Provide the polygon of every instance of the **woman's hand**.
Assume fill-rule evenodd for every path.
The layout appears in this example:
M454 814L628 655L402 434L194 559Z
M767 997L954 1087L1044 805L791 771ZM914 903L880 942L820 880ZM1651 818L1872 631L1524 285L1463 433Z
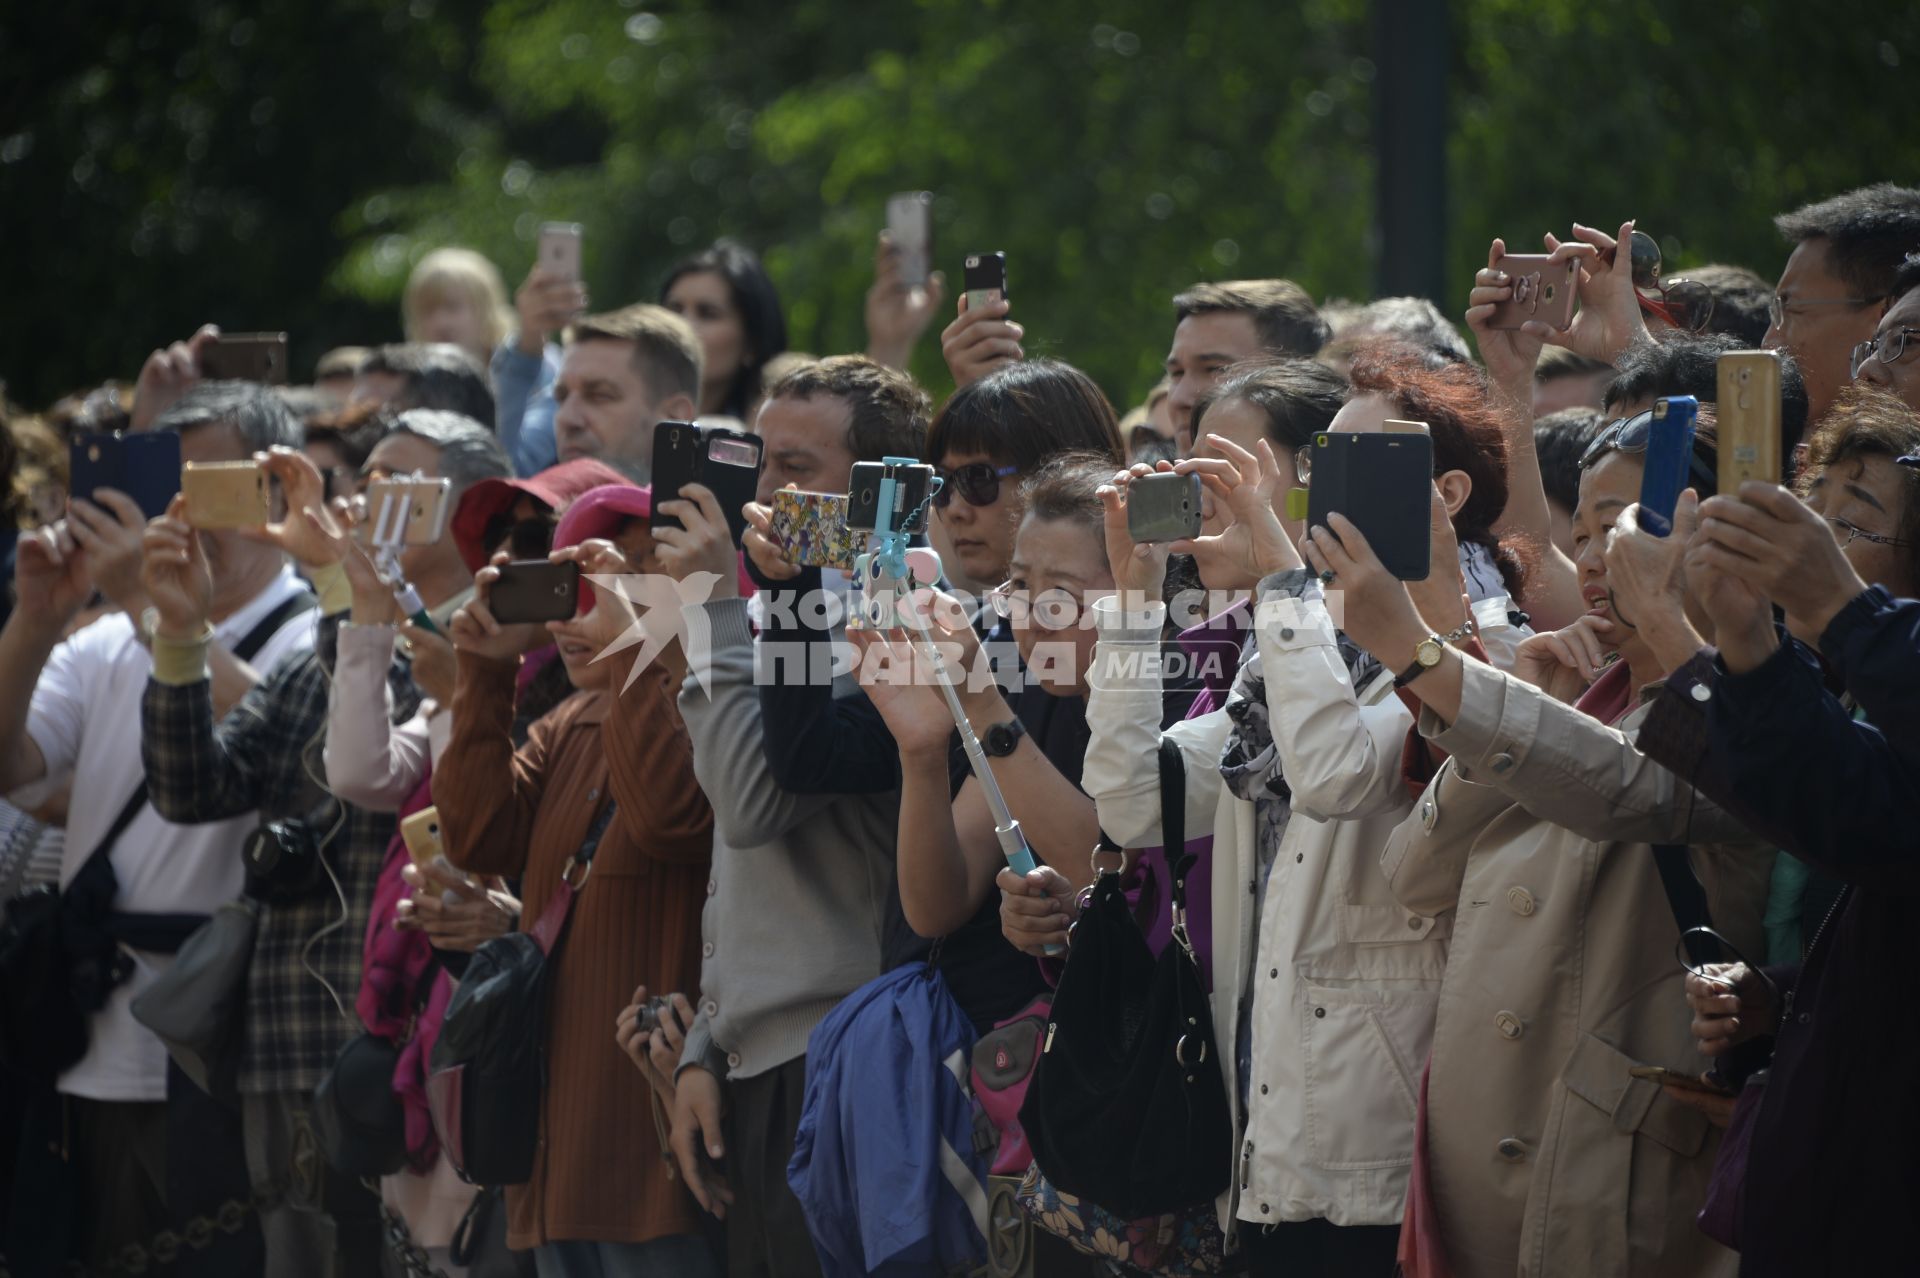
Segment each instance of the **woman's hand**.
M906 371L914 348L931 323L946 295L944 276L939 272L932 272L924 285L909 285L900 280L900 249L892 243L888 232L880 231L875 254L875 278L865 300L865 318L869 341L868 356L876 362Z
M1126 469L1117 471L1109 483L1099 486L1098 493L1103 509L1103 532L1110 567L1123 609L1136 611L1162 598L1168 558L1171 552L1171 543L1136 543L1129 532L1128 505L1132 481L1157 472L1156 468L1145 463L1137 463ZM1158 462L1158 472L1168 473L1173 470L1172 463Z
M1217 456L1185 458L1173 467L1180 474L1198 474L1206 488L1230 514L1233 521L1218 535L1184 539L1171 544L1172 552L1193 554L1203 579L1224 589L1251 588L1269 574L1304 567L1300 553L1287 535L1273 506L1284 485L1281 470L1268 440L1260 439L1255 455L1223 436L1209 433L1203 442Z
M1673 670L1687 661L1705 644L1685 615L1684 555L1699 523L1697 494L1689 487L1679 498L1668 537L1655 536L1643 527L1637 502L1622 511L1606 542L1604 557L1616 614L1634 626L1664 670Z
M314 463L303 452L279 445L266 452L256 453L253 459L272 477L279 480L285 500L284 519L258 527L238 530L242 536L277 546L310 571L344 559L348 540L347 531L336 519L326 503L323 478Z
M1403 670L1413 658L1416 649L1431 633L1401 581L1388 572L1358 528L1342 514L1331 514L1327 525L1310 528L1303 549L1310 565L1320 573L1330 595L1338 591L1343 611L1337 612L1342 632L1391 671Z
M1020 342L1025 333L1022 326L1007 319L1011 305L1006 299L997 297L977 310L970 310L965 293L959 296L957 318L946 327L941 336L942 352L957 388L966 386L1005 365L1025 358Z
M1074 894L1070 883L1058 871L1043 865L1023 877L1010 867L1001 869L995 877L1002 894L1000 911L1003 935L1016 949L1033 956L1059 958L1068 942L1068 928L1075 916Z
M1632 279L1630 242L1634 221L1623 222L1616 237L1576 223L1573 228L1574 241L1592 247L1592 255L1582 255L1578 309L1568 330L1556 332L1540 321L1529 321L1524 330L1601 363L1616 364L1621 354L1636 343L1651 341ZM1550 252L1555 253L1568 246L1550 233L1544 238Z
M395 929L423 931L436 949L472 953L487 941L514 931L521 911L521 902L506 890L503 879L481 879L462 873L440 856L425 865L410 863L402 868L402 880L415 890L413 896L399 903L394 923Z
M1504 240L1496 238L1490 245L1487 266L1477 273L1464 317L1487 369L1490 382L1509 402L1526 409L1530 420L1533 374L1544 343L1552 331L1541 321L1530 321L1518 329L1496 329L1489 326L1499 304L1512 299L1513 279L1499 267L1507 252ZM1570 259L1593 260L1598 250L1588 243L1561 243L1548 234L1549 266L1557 266Z
M547 636L542 626L533 623L503 624L495 619L489 607L490 592L500 573L500 568L510 561L510 555L503 550L493 556L490 564L475 574L475 593L450 619L449 636L455 648L494 660L510 661L547 643Z
M888 726L903 757L946 752L954 726L946 704L923 657L902 629L889 631L851 630L846 633L855 653L859 681Z
M1699 1051L1706 1056L1719 1056L1746 1041L1774 1033L1777 1027L1777 1009L1773 1007L1768 986L1759 974L1743 963L1704 964L1699 972L1689 972L1683 987L1692 1016L1691 1028Z
M1532 634L1517 646L1513 675L1567 705L1576 701L1607 666L1618 657L1613 645L1619 629L1616 623L1591 613L1560 630Z
M445 636L425 628L411 620L403 620L398 628L411 650L411 677L424 694L442 706L451 706L457 675L457 662L453 645Z

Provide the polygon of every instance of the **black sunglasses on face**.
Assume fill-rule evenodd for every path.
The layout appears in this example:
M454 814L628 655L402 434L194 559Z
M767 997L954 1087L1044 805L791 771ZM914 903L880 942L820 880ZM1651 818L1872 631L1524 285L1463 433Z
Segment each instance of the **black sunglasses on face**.
M1603 427L1580 457L1578 464L1580 471L1590 469L1610 453L1645 454L1649 445L1653 410L1645 410L1631 417L1616 418ZM1689 469L1695 479L1717 491L1717 472L1701 460L1697 449L1689 449Z
M509 514L501 514L490 520L483 533L482 543L490 552L501 545L503 540L507 541L510 554L516 560L546 558L552 548L552 542L557 522L551 514L537 514L527 518L516 520Z
M975 462L953 469L935 466L936 473L944 482L931 499L933 505L941 510L947 508L956 492L972 506L983 507L992 505L999 499L1002 480L1017 473L1018 466L997 466L984 462Z

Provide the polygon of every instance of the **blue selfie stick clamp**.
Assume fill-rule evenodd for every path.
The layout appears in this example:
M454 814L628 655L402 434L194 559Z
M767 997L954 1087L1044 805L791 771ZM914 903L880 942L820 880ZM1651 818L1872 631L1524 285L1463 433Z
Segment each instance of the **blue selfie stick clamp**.
M945 483L938 475L931 477L926 495L918 507L894 520L898 492L895 468L922 465L914 458L884 457L871 549L856 560L856 578L862 589L862 616L873 626L905 629L931 666L961 738L970 767L995 819L995 833L1007 862L1016 872L1025 875L1039 868L1017 821L1008 809L980 742L969 721L946 663L933 642L924 613L902 604L914 583L907 557L911 534L907 530ZM1060 953L1059 947L1049 946L1048 953Z

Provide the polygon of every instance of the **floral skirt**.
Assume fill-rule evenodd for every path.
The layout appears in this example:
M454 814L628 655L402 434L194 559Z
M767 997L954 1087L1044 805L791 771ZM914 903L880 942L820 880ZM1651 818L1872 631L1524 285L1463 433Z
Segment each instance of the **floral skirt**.
M1049 1183L1037 1165L1030 1167L1014 1195L1039 1228L1064 1239L1079 1252L1115 1262L1132 1271L1161 1278L1230 1274L1243 1270L1239 1255L1228 1257L1214 1204L1209 1202L1175 1212L1128 1221L1120 1219L1099 1206L1058 1190Z

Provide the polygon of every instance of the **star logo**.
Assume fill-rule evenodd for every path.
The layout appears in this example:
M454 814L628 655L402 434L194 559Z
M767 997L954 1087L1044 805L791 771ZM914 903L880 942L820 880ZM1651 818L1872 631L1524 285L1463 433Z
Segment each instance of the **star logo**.
M629 688L642 671L677 637L703 692L710 693L708 657L711 649L711 633L705 611L693 606L707 603L721 577L709 572L696 572L681 580L662 574L587 574L586 579L598 589L615 594L629 605L636 616L629 628L592 659L597 662L634 647L639 647L622 692Z

